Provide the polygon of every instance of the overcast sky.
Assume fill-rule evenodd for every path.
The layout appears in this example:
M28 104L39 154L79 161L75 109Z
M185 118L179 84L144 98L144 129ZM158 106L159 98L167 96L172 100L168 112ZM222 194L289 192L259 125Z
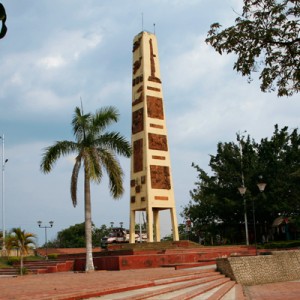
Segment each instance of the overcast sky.
M120 113L120 122L111 129L119 131L130 140L131 120L132 43L134 36L143 30L155 31L157 37L172 166L178 222L183 222L179 214L190 199L189 193L197 179L197 174L191 166L192 161L208 171L209 155L216 153L216 146L219 141L226 142L235 141L237 132L246 130L251 137L258 141L262 138L271 136L276 123L281 128L287 125L291 129L299 126L299 94L289 98L277 98L276 93L266 94L260 92L257 78L250 84L232 69L234 56L220 55L204 43L205 38L211 24L217 21L226 26L232 25L237 14L241 12L243 0L61 0L1 0L6 9L8 31L6 37L0 41L0 133L5 135L5 158L9 159L5 167L5 222L7 230L19 226L26 230L37 234L39 245L44 243L44 231L36 226L39 219L46 225L53 219L54 227L48 231L48 238L53 239L58 231L84 221L83 194L83 183L79 182L79 203L76 209L72 206L69 189L73 161L71 157L60 159L51 173L47 175L42 174L39 168L43 149L58 140L72 140L71 121L75 107L80 105L82 99L85 112L92 112L101 107L109 105L116 106ZM129 220L129 193L130 159L120 159L125 172L125 193L121 200L115 201L109 196L106 177L101 184L92 188L92 218L96 226L113 222L117 225L122 221L128 228ZM164 215L162 235L170 234L169 215Z

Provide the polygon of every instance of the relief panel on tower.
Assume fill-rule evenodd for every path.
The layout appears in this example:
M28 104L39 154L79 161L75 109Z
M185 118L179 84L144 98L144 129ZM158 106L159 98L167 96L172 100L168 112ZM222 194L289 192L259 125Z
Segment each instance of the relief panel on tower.
M134 141L133 146L133 160L134 158L133 165L133 172L135 173L139 172L143 170L143 139L139 139L139 140Z
M140 75L136 77L132 80L132 86L134 86L138 84L143 82L143 75Z
M168 148L167 139L166 135L162 135L150 133L148 135L149 145L149 149L154 150L168 151Z
M133 74L135 75L136 73L140 68L142 61L142 57L141 57L133 63Z
M139 50L139 48L141 44L141 37L136 41L135 41L133 45L133 49L132 52L135 52L138 48Z
M150 96L147 96L147 111L148 117L153 118L164 120L164 116L163 107L162 98Z
M142 91L139 96L135 99L134 100L132 103L132 106L134 106L138 104L143 102L143 97L144 93ZM138 94L137 92L136 95Z
M151 187L154 189L164 189L168 190L171 189L170 176L170 174L169 167L165 166L161 166L151 165L150 168L151 183Z
M156 56L153 51L153 48L152 39L149 40L150 54L150 60L151 74L148 78L148 80L153 82L160 83L161 83L161 80L157 77L156 76L155 59L154 59Z
M132 113L132 134L135 134L144 130L144 116L143 112L144 110L145 109L141 108Z

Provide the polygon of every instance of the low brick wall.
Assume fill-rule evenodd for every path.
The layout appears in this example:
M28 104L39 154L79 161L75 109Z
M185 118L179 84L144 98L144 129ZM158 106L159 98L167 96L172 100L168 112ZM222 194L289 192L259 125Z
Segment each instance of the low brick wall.
M270 283L287 281L300 280L300 250L294 251L277 251L271 252L271 255L265 255L221 258L217 259L217 270L221 272L221 273L243 285L257 285L266 283Z

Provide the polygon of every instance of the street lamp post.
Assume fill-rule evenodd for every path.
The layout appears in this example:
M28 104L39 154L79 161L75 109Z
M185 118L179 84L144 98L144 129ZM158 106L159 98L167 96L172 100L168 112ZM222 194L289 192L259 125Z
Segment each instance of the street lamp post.
M246 189L244 181L243 164L243 146L242 148L243 135L241 139L240 136L240 134L238 134L238 138L240 155L241 173L242 186L238 188L239 191L243 199L244 211L244 219L245 227L246 243L247 247L249 244L248 225L247 217L247 213L246 200L244 196L246 192ZM242 132L245 133L246 131Z
M254 202L254 198L252 196L252 203L253 219L253 223L254 235L255 251L256 256L257 254L257 242L256 227L255 212Z
M258 183L257 185L259 189L260 192L263 192L264 191L267 184L265 183Z
M257 184L258 190L259 188L260 193L263 193L267 184L265 183L261 182ZM255 236L255 245L257 241L256 240L256 224L254 224L254 226L255 232L254 230ZM255 222L254 209L254 200L253 202L253 217ZM256 255L257 253L257 244L256 246ZM262 176L259 177L262 178Z
M238 188L238 189L243 199L244 209L244 217L245 227L246 243L247 247L249 244L249 240L248 229L247 212L246 204L246 200L244 196L246 192L246 188L244 185Z
M45 241L46 251L46 255L45 259L48 259L48 252L47 237L47 230L48 228L52 228L54 223L53 221L49 221L50 226L42 226L42 221L39 221L37 222L39 227L42 228L46 229L45 230Z
M257 254L257 241L256 228L255 213L254 200L252 196L252 201L253 215L254 231L254 238L255 242L256 256ZM260 192L262 193L264 190L266 186L266 183L258 183L257 185L259 189Z
M2 236L3 240L2 247L2 251L3 255L6 255L6 245L5 240L6 236L5 221L5 201L4 184L5 166L6 162L7 164L8 159L5 159L4 148L4 133L1 137L0 135L0 139L2 139Z

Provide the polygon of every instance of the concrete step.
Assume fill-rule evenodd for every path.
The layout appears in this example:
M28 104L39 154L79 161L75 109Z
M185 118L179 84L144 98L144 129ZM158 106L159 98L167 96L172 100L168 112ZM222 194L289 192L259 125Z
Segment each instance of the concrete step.
M242 294L237 297L236 287L239 285L215 271L213 272L203 272L203 270L199 270L199 274L196 273L184 276L179 276L157 280L153 281L153 286L134 290L130 290L123 292L110 294L96 298L92 298L90 299L107 300L114 300L118 299L129 300L137 300L141 299L154 300L164 299L181 300L187 299L218 300L246 300Z
M47 270L47 273L61 272L72 271L73 269L73 264L71 265L66 264L68 263L48 263L46 262L42 264L24 264L24 267L28 269L33 271L36 270L43 270L43 269Z
M199 267L205 266L214 265L216 264L216 260L210 260L212 261L207 261L201 262L203 261L188 263L183 263L165 264L160 267L173 267L176 269L174 270L185 269Z
M1 269L0 270L0 275L17 275L19 274L19 270L14 268L3 268Z
M23 264L24 266L27 265L39 266L40 265L55 265L59 263L65 263L65 261L53 261L44 260L40 261L24 261Z
M233 281L229 281L227 282L226 282L222 285L217 287L213 293L206 299L209 300L218 300L224 297L228 292L233 290L233 286L234 287L236 283Z
M49 273L62 272L73 271L74 261L72 260L44 260L42 261L24 261L23 264L24 268L26 268L28 272L28 274L40 274ZM0 275L9 274L19 274L20 262L13 264L13 268L0 269Z
M234 281L234 284L232 288L228 290L225 294L220 297L221 296L217 293L214 295L209 296L211 297L210 299L208 296L208 300L246 300L243 295L243 297L239 297L236 290L237 289L237 285Z
M49 265L66 264L73 264L74 260L63 260L59 259L61 260L46 260L32 261L28 261L26 259L23 263L24 266L40 266ZM15 265L13 266L18 266L21 264L18 262L13 264Z
M28 269L28 274L36 274L34 275L40 274L44 274L48 273L47 269L45 268L41 268L37 269Z

